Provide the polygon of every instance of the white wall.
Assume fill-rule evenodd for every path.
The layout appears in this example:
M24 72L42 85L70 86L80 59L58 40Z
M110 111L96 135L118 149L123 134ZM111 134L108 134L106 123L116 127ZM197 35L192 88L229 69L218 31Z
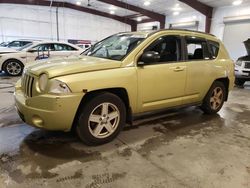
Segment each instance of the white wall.
M50 7L40 6L22 5L0 4L0 41L10 41L14 39L39 39L56 40L56 9L54 8L50 9ZM115 33L125 31L130 31L131 29L130 25L125 24L115 20L82 12L66 8L59 8L59 22L60 40L74 39L78 39L96 41Z
M225 7L217 8L214 10L212 24L211 29L211 33L215 35L222 40L223 38L224 29L225 25L223 22L224 17L231 17L236 16L249 15L250 13L250 4L244 4L240 6L229 6Z

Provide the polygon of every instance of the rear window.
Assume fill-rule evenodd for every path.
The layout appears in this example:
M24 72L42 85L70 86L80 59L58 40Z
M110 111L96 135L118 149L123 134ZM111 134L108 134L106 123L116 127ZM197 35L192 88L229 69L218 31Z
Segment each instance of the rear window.
M194 37L189 36L191 37L186 37L186 45L188 55L188 59L189 61L202 60L209 60L210 58L210 56L206 39L202 38Z
M212 59L216 59L218 56L220 44L217 42L212 41L208 41L209 46L211 54Z

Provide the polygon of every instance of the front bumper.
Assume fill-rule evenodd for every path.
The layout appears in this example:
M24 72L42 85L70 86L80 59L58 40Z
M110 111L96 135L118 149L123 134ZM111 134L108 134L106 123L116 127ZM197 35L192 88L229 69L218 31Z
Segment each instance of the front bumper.
M52 130L69 131L71 128L78 108L80 103L83 96L83 93L72 94L60 96L52 95L48 94L29 98L26 98L23 93L20 89L16 89L15 94L15 99L16 107L20 117L22 118L24 122L32 126L48 130Z
M246 69L240 68L235 67L235 77L238 78L246 79L250 79L250 69Z

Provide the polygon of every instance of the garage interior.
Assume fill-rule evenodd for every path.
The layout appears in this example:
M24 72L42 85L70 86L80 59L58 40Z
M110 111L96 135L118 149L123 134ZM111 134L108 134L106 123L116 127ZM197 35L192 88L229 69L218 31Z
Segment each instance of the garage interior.
M168 110L151 114L147 114L133 121L133 126L127 125L113 142L94 147L84 145L73 133L55 132L38 129L25 124L19 117L15 108L14 93L14 87L20 76L12 77L1 71L0 76L0 187L78 187L95 188L104 187L125 188L129 187L142 188L192 187L245 188L250 187L250 81L246 82L242 87L234 87L221 111L215 115L206 115L197 107L192 107ZM167 29L185 29L209 33L214 35L224 43L231 58L236 62L239 57L248 55L243 42L250 38L250 0L147 0L51 0L0 0L0 43L21 39L72 42L77 41L91 45L113 34L121 32Z

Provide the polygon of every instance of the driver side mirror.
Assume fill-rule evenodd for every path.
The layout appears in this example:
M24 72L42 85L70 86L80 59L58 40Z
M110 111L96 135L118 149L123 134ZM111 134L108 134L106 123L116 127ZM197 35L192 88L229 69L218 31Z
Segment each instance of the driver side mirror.
M144 66L146 64L150 64L156 62L158 62L160 59L160 54L158 52L152 51L148 51L144 53L143 53L138 63L138 66Z

